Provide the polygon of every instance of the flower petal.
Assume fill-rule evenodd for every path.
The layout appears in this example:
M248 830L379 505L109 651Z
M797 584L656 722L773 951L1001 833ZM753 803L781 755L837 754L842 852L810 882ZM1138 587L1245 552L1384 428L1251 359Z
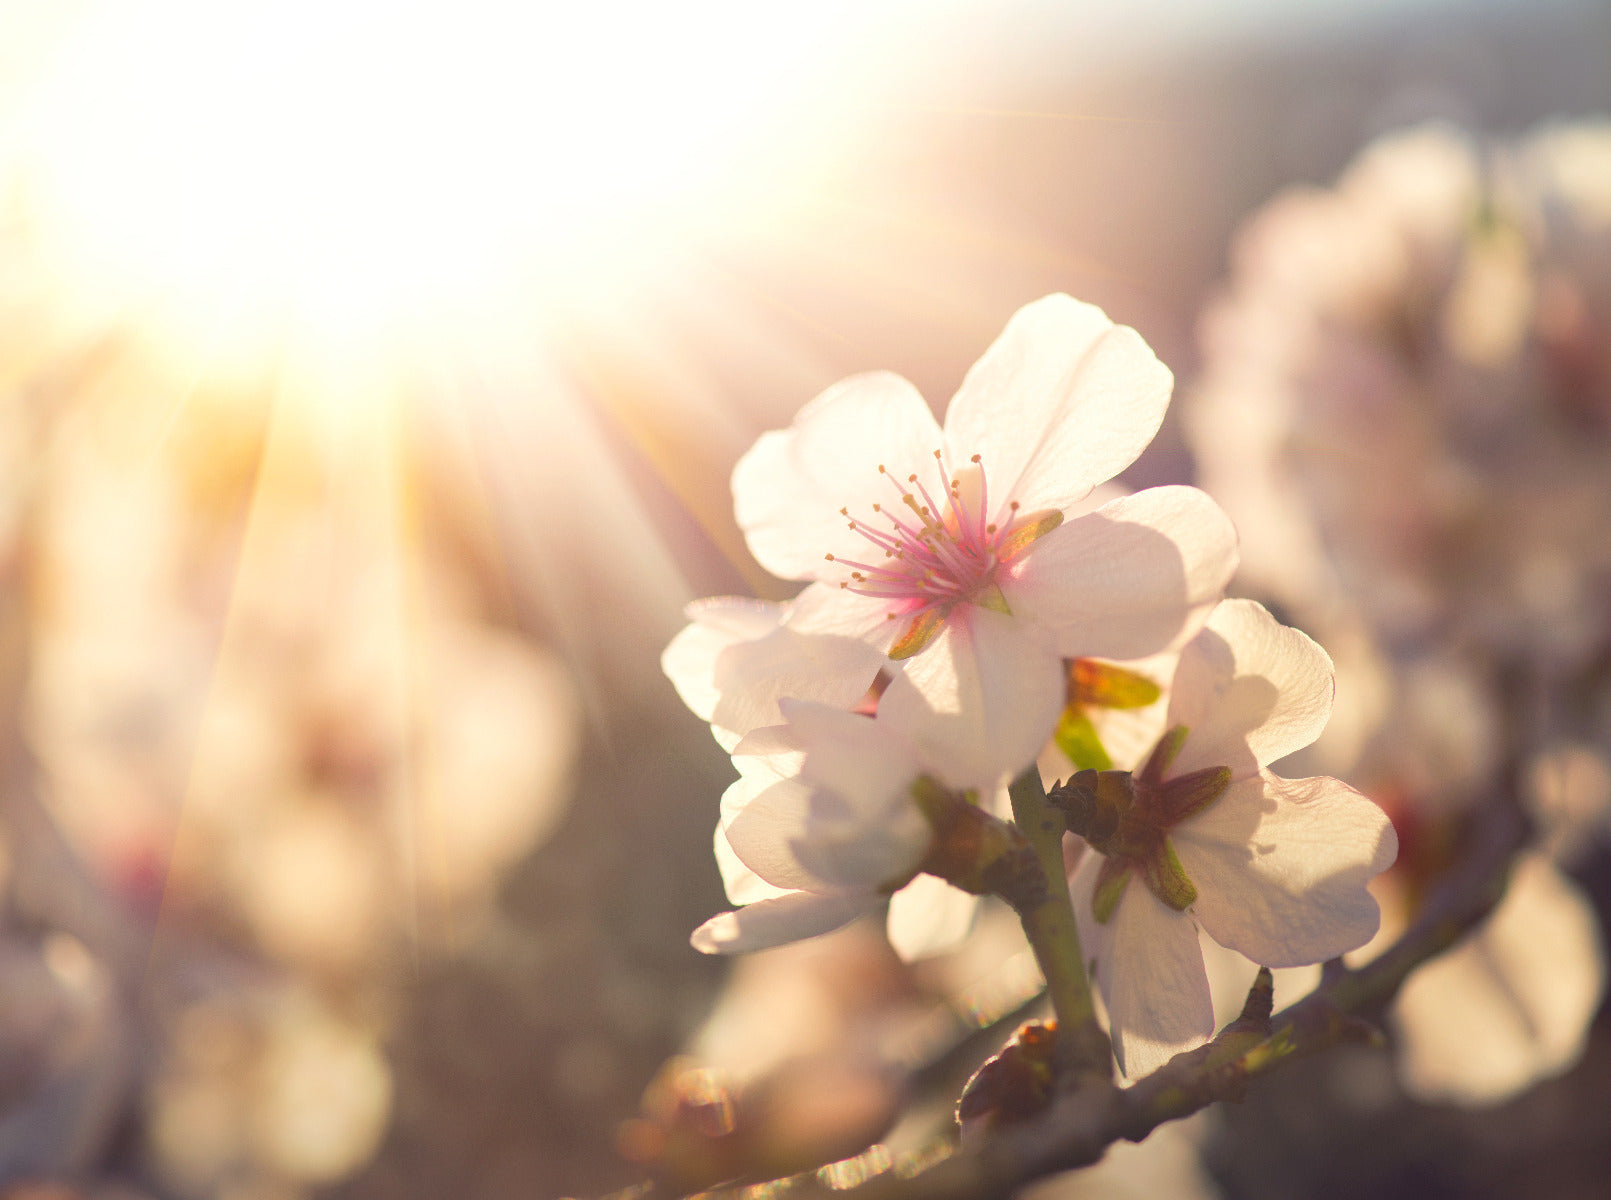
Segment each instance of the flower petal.
M825 895L801 891L757 902L708 920L690 935L690 943L695 949L705 954L730 954L750 952L827 933L876 908L883 898L877 894L855 893Z
M1194 488L1173 486L1148 489L1112 502L1095 513L1072 519L1040 540L1004 572L1000 582L1013 613L1052 629L1058 652L1065 657L1141 658L1181 644L1195 633L1219 599L1237 564L1235 531L1221 510L1206 494Z
M736 905L744 905L789 894L790 890L767 883L745 864L732 849L722 825L718 823L713 840L714 854L724 882L724 888L729 900Z
M716 739L729 753L750 730L783 722L777 700L790 695L848 709L862 698L884 659L878 649L855 637L809 635L783 623L791 607L731 597L721 597L689 605L687 611L692 622L671 641L662 656L662 667L689 708L711 724Z
M1236 782L1211 807L1177 826L1170 837L1182 865L1199 893L1191 911L1215 941L1271 968L1292 967L1323 961L1365 944L1375 934L1379 921L1378 905L1367 889L1368 882L1390 866L1397 854L1397 837L1391 824L1379 806L1338 780L1321 777L1288 781L1265 771L1260 777Z
M866 771L852 775L857 758L852 747L844 753L844 768L850 781L846 791L807 785L804 778L782 780L755 793L741 805L724 805L723 825L730 847L741 861L765 881L780 887L823 891L845 888L876 889L909 876L928 849L933 832L906 790L917 773L910 766L893 773L880 761L861 757ZM874 726L868 718L854 718L861 726Z
M796 632L859 639L875 647L883 653L908 623L890 615L893 610L887 600L859 595L835 584L816 583L807 587L792 601L785 619L788 627Z
M1022 308L968 374L947 410L945 429L954 460L963 461L980 453L995 497L1019 500L1026 510L1067 507L1132 463L1160 428L1174 379L1133 329L1116 325L1098 308L1063 295L1051 295Z
M911 962L951 950L961 943L971 930L980 900L932 875L920 874L891 896L887 924L888 939L902 961Z
M1115 1057L1122 1072L1132 1078L1150 1072L1175 1054L1204 1042L1214 1031L1213 1006L1195 923L1188 914L1171 911L1135 879L1125 888L1110 921L1098 924L1091 911L1092 894L1104 857L1087 850L1072 876L1071 887L1082 946L1108 1013Z
M784 889L826 890L826 882L802 865L795 845L810 835L813 792L797 779L784 779L756 789L750 780L741 779L724 793L722 825L729 846L741 863L766 882ZM746 791L742 803L728 801L738 788Z
M814 701L840 709L849 709L864 697L885 658L877 648L854 638L805 634L784 626L759 639L730 646L721 652L713 665L713 679L720 695L709 717L719 740L730 752L737 739L755 729L781 723L783 719L779 701L785 697Z
M691 623L675 636L662 654L661 666L685 704L701 719L709 722L721 695L715 681L715 664L722 652L734 645L766 636L781 624L784 613L783 605L736 597L714 597L687 605L685 613Z
M1579 1059L1605 989L1606 969L1599 928L1591 901L1542 855L1530 852L1517 861L1507 892L1489 921L1474 935L1413 973L1400 993L1393 1013L1403 1081L1413 1096L1431 1102L1492 1103L1564 1070Z
M804 406L788 429L765 433L735 466L732 479L736 519L756 560L775 575L792 579L838 578L845 573L825 561L825 553L859 560L871 551L869 541L849 529L842 508L858 519L872 519L871 503L888 501L895 494L879 471L881 463L903 480L908 473L934 469L933 452L942 447L943 437L926 402L909 382L890 372L859 375L836 384Z
M931 645L895 676L879 702L879 716L913 744L926 771L951 787L991 789L1035 760L1056 725L1066 694L1061 663L1043 632L1015 617L966 605L955 610Z
M1260 768L1316 740L1331 711L1334 673L1329 655L1302 632L1280 624L1260 605L1250 600L1227 600L1214 610L1205 629L1182 652L1171 693L1168 723L1186 725L1190 735L1168 773L1175 776L1206 766L1229 766L1238 779L1250 778Z

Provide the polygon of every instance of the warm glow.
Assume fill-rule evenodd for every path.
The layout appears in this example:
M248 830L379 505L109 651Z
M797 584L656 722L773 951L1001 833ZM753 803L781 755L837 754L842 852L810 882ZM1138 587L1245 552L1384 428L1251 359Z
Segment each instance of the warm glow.
M83 304L136 307L145 322L213 352L304 336L348 346L452 330L535 297L542 300L655 241L666 245L695 213L706 218L791 112L822 108L805 85L850 11L846 4L760 5L724 0L672 5L618 0L572 5L485 0L236 0L154 0L145 4L98 4L70 31L25 112L24 184L29 206Z

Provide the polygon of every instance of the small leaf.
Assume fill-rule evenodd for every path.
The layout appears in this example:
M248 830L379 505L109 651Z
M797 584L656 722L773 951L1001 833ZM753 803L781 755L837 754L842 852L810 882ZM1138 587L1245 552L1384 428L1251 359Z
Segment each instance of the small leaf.
M905 659L915 655L927 646L943 625L946 615L937 608L929 608L918 614L911 622L905 631L888 652L888 658L895 660Z
M1078 706L1071 704L1065 709L1053 735L1055 745L1078 769L1103 771L1112 769L1113 763L1106 751L1092 722Z
M1023 516L1017 525L1006 533L997 544L997 560L1003 562L1011 561L1036 540L1060 526L1065 518L1060 511L1053 510Z
M1069 663L1070 699L1075 703L1117 709L1129 709L1145 707L1157 701L1162 692L1159 685L1142 674L1097 659L1077 658Z
M1131 867L1129 863L1118 859L1106 858L1099 869L1092 901L1092 912L1098 923L1105 924L1112 918L1131 875Z
M1165 838L1157 850L1146 859L1143 864L1147 886L1160 901L1177 911L1185 911L1197 899L1197 891L1186 874L1169 840Z

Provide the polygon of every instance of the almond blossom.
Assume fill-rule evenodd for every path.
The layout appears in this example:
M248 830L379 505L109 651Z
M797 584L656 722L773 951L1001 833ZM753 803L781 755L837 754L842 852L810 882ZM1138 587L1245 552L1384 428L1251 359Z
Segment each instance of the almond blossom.
M1235 533L1207 495L1186 486L1149 489L1069 520L1064 517L1092 489L1129 465L1154 436L1167 405L1173 379L1133 329L1115 325L1094 306L1054 294L1023 308L965 379L940 426L913 385L887 371L845 379L806 405L789 428L764 434L736 466L733 478L736 517L758 562L781 577L809 582L784 619L790 632L830 635L814 667L820 685L860 696L888 663L901 664L914 686L892 702L911 705L939 738L987 743L1020 767L1035 760L1065 703L1063 660L1081 656L1135 659L1186 641L1221 594L1236 564ZM759 643L728 664L734 676L761 676L736 664L748 652L765 655L777 647Z
M690 709L710 724L717 742L731 753L750 732L783 723L782 706L792 699L813 701L872 715L889 680L881 676L870 690L856 695L853 676L820 672L815 668L823 655L863 655L876 665L884 657L868 644L822 635L801 634L785 626L789 605L723 596L694 602L686 611L691 623L672 641L662 656L662 668ZM1165 707L1156 680L1167 680L1179 655L1177 651L1126 665L1079 658L1066 663L1067 705L1041 756L1041 772L1048 781L1067 776L1075 766L1111 766L1104 745L1128 762L1139 758L1161 730ZM954 949L971 930L980 900L933 875L921 874L891 895L887 926L890 943L903 960L912 961ZM986 751L963 774L984 783L996 815L1006 816L1007 807L998 787L1020 764L989 755L990 747L973 740L956 743L938 740L941 752ZM730 792L728 807L736 810L762 779L794 776L798 763L740 753L733 761L751 782ZM718 830L717 857L734 903L745 903L755 885ZM922 709L908 705L906 716Z
M734 761L741 775L723 796L714 849L729 898L740 908L709 920L692 935L692 945L706 953L740 953L826 933L881 905L892 893L892 939L899 949L941 934L954 940L954 926L971 922L973 897L918 872L934 837L922 800L941 793L993 800L1001 775L999 767L922 743L900 718L871 717L786 697L780 705L788 724L758 729L737 746ZM902 911L911 923L904 937L898 930ZM892 692L911 686L897 679ZM903 905L899 895L913 891ZM945 894L967 901L965 907Z
M1280 625L1256 602L1235 600L1223 602L1182 654L1170 689L1167 730L1137 773L1089 774L1095 819L1085 834L1091 845L1070 879L1084 948L1107 1008L1116 1058L1126 1074L1143 1073L1212 1034L1215 1019L1197 931L1265 966L1284 967L1319 962L1364 944L1376 932L1380 913L1365 884L1392 864L1398 846L1393 828L1379 807L1341 782L1330 778L1284 779L1266 770L1267 764L1307 745L1321 732L1332 703L1332 671L1328 656L1302 633Z

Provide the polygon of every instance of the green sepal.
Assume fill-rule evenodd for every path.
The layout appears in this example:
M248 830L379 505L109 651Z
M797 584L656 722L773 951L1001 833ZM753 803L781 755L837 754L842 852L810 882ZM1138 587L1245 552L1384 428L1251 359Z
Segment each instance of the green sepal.
M1189 731L1186 725L1176 725L1167 730L1159 739L1153 750L1137 775L1138 780L1145 784L1154 786L1162 782L1164 774L1177 756L1185 741Z
M1105 924L1112 918L1132 873L1130 864L1118 859L1106 858L1099 869L1092 899L1092 912L1098 923Z
M1113 763L1102 744L1094 725L1078 705L1071 704L1065 708L1053 735L1055 746L1080 770L1106 771L1112 769Z
M992 580L974 592L970 596L971 602L981 607L1007 615L1011 615L1011 610L1006 599L999 586Z
M1027 515L997 543L996 553L999 562L1010 561L1036 540L1060 526L1065 518L1059 510Z
M1145 859L1143 866L1147 886L1160 901L1176 911L1185 911L1197 899L1197 891L1185 872L1169 839L1164 837L1159 848Z
M1104 661L1078 657L1069 662L1070 699L1075 703L1115 709L1130 709L1146 707L1157 701L1161 694L1159 685L1146 676Z
M1230 767L1221 766L1200 769L1167 781L1151 790L1149 794L1149 815L1161 828L1170 828L1203 811L1219 800L1229 786L1232 774Z
M917 615L888 652L888 657L893 660L906 659L920 652L939 631L945 621L945 614L938 609L930 608Z

